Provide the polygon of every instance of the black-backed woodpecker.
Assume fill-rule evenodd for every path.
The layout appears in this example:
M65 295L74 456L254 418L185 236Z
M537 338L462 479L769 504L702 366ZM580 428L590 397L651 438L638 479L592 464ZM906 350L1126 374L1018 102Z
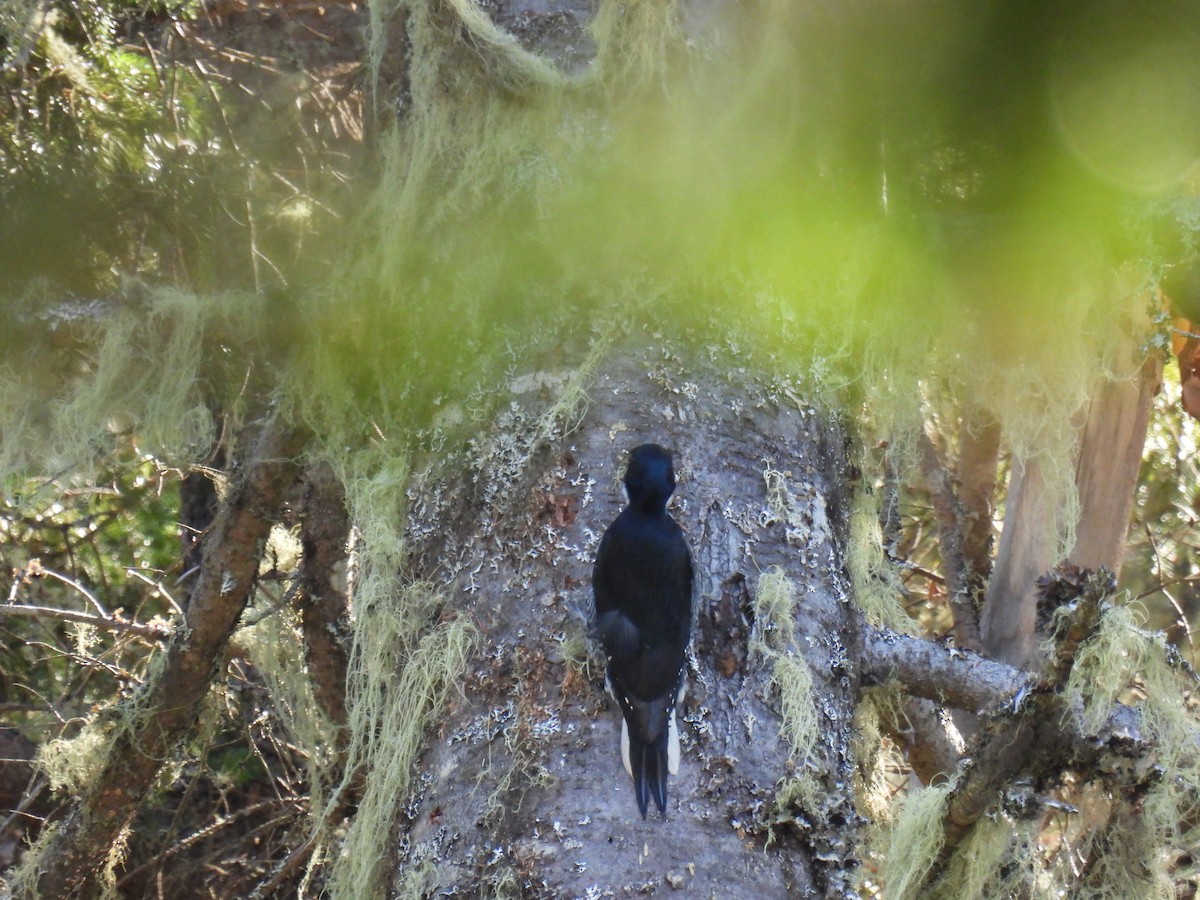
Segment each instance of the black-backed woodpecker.
M679 752L674 710L681 693L692 624L693 566L682 531L665 508L676 486L671 454L656 444L642 444L631 451L624 480L629 502L603 535L595 561L593 579L595 608L593 627L609 658L608 684L623 714L622 748L625 765L633 779L639 810L645 819L651 795L665 819L668 774L677 772Z

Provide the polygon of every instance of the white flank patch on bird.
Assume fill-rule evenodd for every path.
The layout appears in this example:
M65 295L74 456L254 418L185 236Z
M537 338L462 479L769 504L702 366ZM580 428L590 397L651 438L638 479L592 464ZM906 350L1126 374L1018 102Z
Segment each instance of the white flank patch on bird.
M630 758L630 749L628 725L622 718L622 728L621 745L622 757L625 769L628 774L633 777L632 768Z
M671 775L678 774L680 759L680 748L675 709L671 709L669 721L668 748L668 770Z

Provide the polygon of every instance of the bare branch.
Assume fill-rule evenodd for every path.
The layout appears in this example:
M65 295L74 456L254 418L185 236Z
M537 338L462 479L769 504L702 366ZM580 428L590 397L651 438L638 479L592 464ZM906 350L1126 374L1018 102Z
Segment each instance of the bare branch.
M31 618L48 618L83 623L107 631L131 633L157 640L165 640L171 636L173 629L155 625L122 619L118 616L102 617L84 613L47 607L12 604L0 606L0 616L9 616Z
M175 599L165 588L161 581L155 581L136 568L126 568L126 574L139 580L151 587L167 601L177 613L181 616L185 614L183 607Z
M30 578L41 577L48 577L69 587L81 594L97 611L103 619L112 619L111 615L95 595L80 583L62 574L43 567L38 559L32 559L27 567L19 572L17 577L14 581L14 594L16 586ZM14 596L10 595L10 603Z
M865 625L862 648L862 676L864 684L897 681L908 693L954 708L978 712L1008 701L1034 683L1033 676L1013 667L972 652L944 646L922 639L883 630Z

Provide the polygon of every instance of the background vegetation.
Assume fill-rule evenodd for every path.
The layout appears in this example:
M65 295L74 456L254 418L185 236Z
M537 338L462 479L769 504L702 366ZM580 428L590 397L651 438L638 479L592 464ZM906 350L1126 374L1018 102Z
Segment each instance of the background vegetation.
M1186 2L1131 16L1118 5L978 3L917 16L908 7L829 11L775 3L685 26L672 4L600 5L583 49L546 61L510 36L552 33L556 21L539 13L503 33L473 4L411 2L369 12L353 3L268 5L0 0L0 319L4 590L10 602L60 612L0 618L0 702L12 759L43 754L8 793L0 861L8 865L96 770L64 741L104 731L116 705L152 678L165 629L187 604L196 565L193 536L207 528L249 424L282 409L315 435L310 453L343 481L364 548L355 603L365 620L409 550L402 527L415 473L528 450L491 444L484 429L503 409L494 385L555 367L587 372L590 351L639 326L747 355L766 371L800 376L857 421L865 481L880 501L884 541L908 612L930 636L953 630L934 500L919 463L922 434L949 460L980 421L1003 426L1000 485L1013 459L1044 458L1064 509L1054 540L1071 545L1072 416L1125 347L1165 355L1174 311L1189 314L1188 272L1196 258L1200 96L1200 24ZM330 722L305 714L297 545L303 498L292 488L200 727L168 762L110 880L131 895L218 877L227 895L362 884L313 852L313 830L345 838L329 772L371 757L362 721L347 744ZM1132 603L1195 664L1197 615L1195 422L1181 410L1178 368L1169 362L1146 445L1122 582ZM451 621L435 646L417 640L438 604L410 586L397 647L460 652ZM366 645L350 663L370 695ZM1186 858L1172 872L1183 893L1195 880ZM566 419L580 398L567 390L551 418ZM444 682L413 688L433 704Z

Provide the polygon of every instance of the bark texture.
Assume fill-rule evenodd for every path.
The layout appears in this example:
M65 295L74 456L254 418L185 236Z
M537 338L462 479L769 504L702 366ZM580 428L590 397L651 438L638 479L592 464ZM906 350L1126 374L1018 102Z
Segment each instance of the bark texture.
M577 429L533 463L533 480L515 485L501 506L476 506L441 543L438 565L453 557L459 604L470 610L483 638L461 694L446 712L424 758L404 822L400 878L429 892L476 896L506 887L531 897L611 896L676 888L691 896L852 896L858 817L853 806L851 732L857 651L843 564L846 468L842 434L827 414L798 406L795 392L742 375L728 360L681 359L654 348L617 352L588 389L590 401ZM599 656L586 657L591 565L599 536L625 503L619 483L624 451L650 440L674 450L679 485L672 509L692 548L697 578L694 660L680 712L682 763L669 785L669 818L642 820L620 757L620 714L604 691ZM793 641L811 673L818 741L806 758L794 756L770 659L750 650L751 637L764 637L779 647ZM762 575L777 566L796 588L793 635L764 635L768 623L755 619L755 596ZM778 800L781 784L801 772L815 776L818 789L808 801ZM485 468L469 481L476 500L498 476Z
M351 527L343 487L327 464L318 464L308 470L302 533L304 556L302 579L303 590L298 595L297 604L301 614L306 659L316 698L324 713L341 729L347 722L345 700L348 598L345 589L346 552Z
M962 649L978 652L981 648L976 596L982 583L980 579L971 569L966 545L970 531L971 520L965 504L961 501L950 474L928 435L923 433L921 437L922 457L922 472L929 488L939 532L939 545L943 558L943 570L948 600L953 617L955 643Z
M1153 399L1161 383L1162 361L1158 353L1145 354L1140 348L1139 336L1145 333L1145 323L1133 323L1127 352L1120 361L1116 380L1099 382L1090 403L1078 413L1080 441L1075 470L1075 486L1079 495L1079 516L1075 541L1067 561L1087 569L1105 567L1118 574L1123 560L1125 540L1134 507L1136 487ZM1047 498L1042 461L1014 459L1001 541L981 623L985 651L993 657L1018 666L1030 665L1034 657L1037 599L1035 582L1055 564L1054 548L1057 537L1052 512L1061 498Z

